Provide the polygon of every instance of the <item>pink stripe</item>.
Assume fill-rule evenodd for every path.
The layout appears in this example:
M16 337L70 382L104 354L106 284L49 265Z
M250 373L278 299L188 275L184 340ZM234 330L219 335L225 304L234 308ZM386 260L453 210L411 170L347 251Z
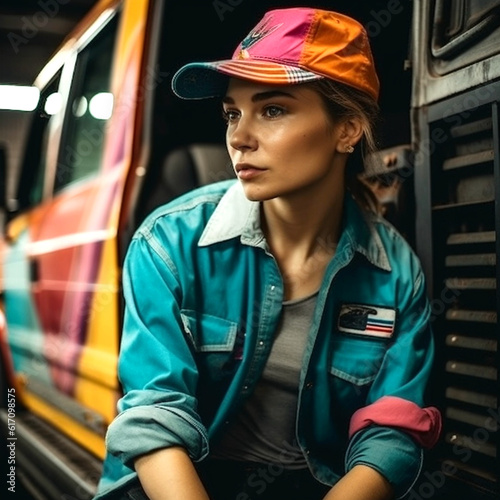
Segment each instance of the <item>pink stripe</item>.
M373 326L369 326L365 329L370 330L374 330L384 332L391 332L393 331L392 328L382 327Z
M441 415L438 409L434 407L421 408L416 404L410 401L397 397L389 396L385 396L370 405L361 408L354 413L351 419L349 431L349 437L352 437L355 433L364 428L373 425L392 427L403 431L410 435L418 444L426 448L432 448L438 441L442 426Z

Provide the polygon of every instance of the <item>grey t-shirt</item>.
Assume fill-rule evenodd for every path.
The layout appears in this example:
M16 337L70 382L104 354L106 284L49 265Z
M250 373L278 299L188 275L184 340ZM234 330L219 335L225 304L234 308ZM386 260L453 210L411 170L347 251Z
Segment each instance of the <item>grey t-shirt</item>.
M307 467L306 461L296 441L295 432L299 378L304 350L311 324L317 297L316 293L310 296L295 300L284 302L282 316L268 360L261 379L253 393L228 429L221 441L212 451L211 456L215 458L279 464L288 469L299 469Z

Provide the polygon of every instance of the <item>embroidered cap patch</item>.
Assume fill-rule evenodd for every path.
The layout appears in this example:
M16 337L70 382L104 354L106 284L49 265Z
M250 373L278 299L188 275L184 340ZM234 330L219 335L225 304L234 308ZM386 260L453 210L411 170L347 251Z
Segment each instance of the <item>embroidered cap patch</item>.
M341 306L338 321L338 328L340 332L384 338L391 338L394 332L396 316L396 310L390 308L359 304L345 304Z

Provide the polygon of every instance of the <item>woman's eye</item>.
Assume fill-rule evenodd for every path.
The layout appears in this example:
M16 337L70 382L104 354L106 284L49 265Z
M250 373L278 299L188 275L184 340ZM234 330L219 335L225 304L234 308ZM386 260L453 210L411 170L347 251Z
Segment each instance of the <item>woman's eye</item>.
M238 118L238 114L236 111L232 110L224 110L223 108L222 114L224 121L226 121L228 123L233 121L237 119Z
M285 110L281 107L273 105L271 106L267 106L265 109L265 115L270 118L276 118L284 114Z

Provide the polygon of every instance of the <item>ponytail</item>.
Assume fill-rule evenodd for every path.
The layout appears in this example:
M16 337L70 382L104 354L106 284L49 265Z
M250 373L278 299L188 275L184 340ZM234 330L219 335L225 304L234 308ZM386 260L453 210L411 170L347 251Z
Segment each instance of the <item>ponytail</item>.
M325 78L308 84L322 96L327 111L333 123L354 118L361 119L363 134L359 147L351 154L346 167L346 186L354 198L363 209L376 213L380 212L380 205L372 190L361 178L365 168L366 159L378 149L375 132L379 117L379 108L377 102L367 94L347 85Z

